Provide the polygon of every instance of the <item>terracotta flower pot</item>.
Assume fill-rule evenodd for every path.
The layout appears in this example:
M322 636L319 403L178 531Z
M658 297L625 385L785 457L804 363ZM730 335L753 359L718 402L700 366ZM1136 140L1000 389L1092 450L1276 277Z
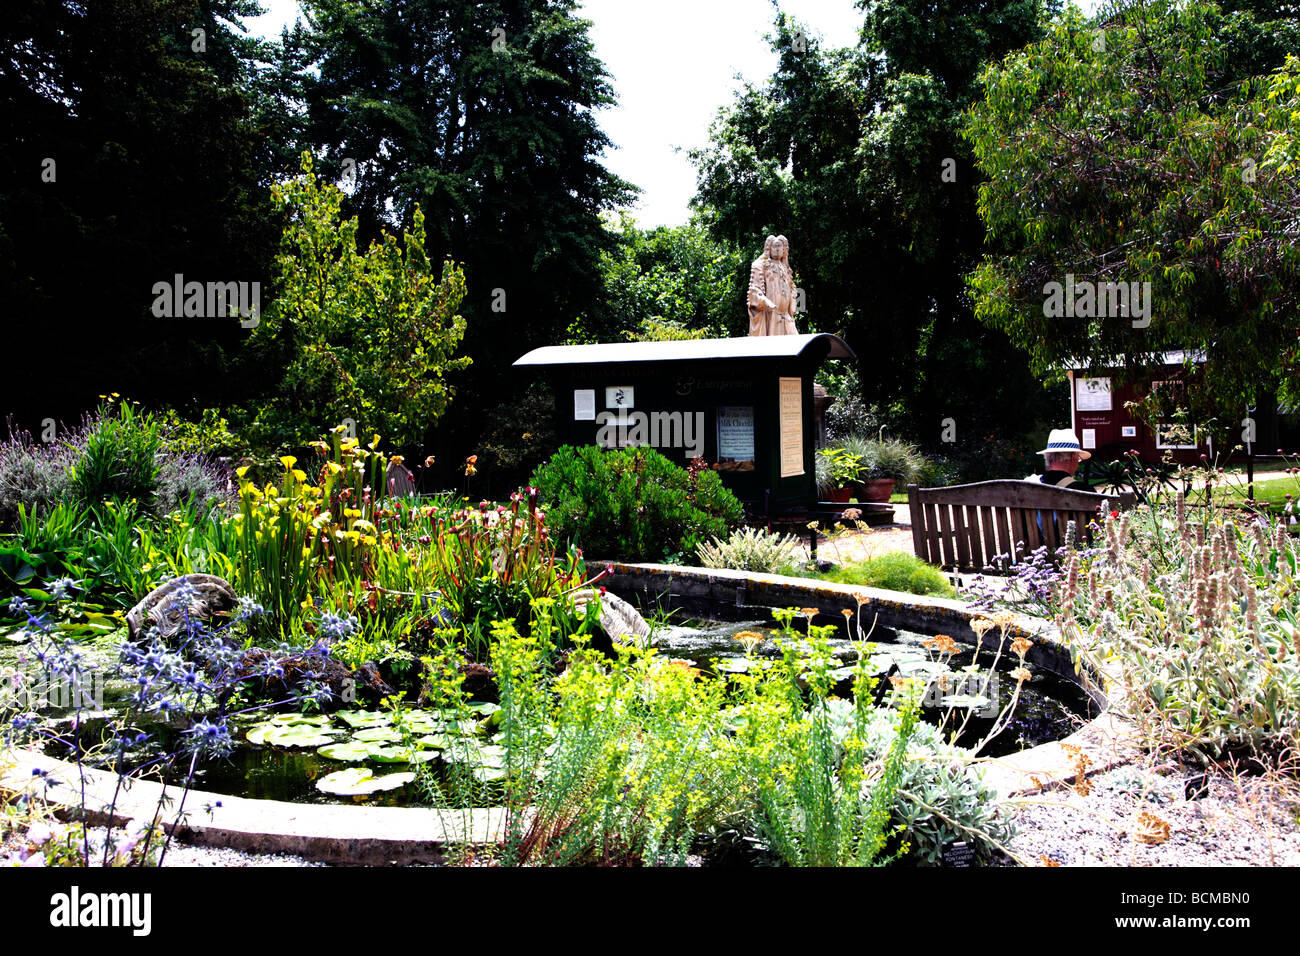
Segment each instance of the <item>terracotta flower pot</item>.
M896 483L894 479L884 478L882 479L871 479L860 482L859 500L873 503L888 502L893 492Z
M833 503L849 503L853 496L853 488L849 486L833 489L828 492L828 500Z

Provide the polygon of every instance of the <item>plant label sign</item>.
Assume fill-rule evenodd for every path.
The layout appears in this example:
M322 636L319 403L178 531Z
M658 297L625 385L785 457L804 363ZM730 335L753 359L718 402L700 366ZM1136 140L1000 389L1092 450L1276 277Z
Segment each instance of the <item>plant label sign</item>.
M574 394L574 421L594 421L596 416L596 394L595 389L575 389Z
M942 857L943 865L951 867L972 867L974 862L974 847L967 841L951 843L943 852Z

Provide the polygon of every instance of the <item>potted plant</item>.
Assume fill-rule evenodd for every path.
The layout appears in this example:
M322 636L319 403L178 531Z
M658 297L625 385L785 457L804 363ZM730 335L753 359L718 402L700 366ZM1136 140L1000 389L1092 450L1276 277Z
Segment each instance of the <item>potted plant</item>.
M853 453L844 448L829 448L820 450L817 454L817 479L819 495L823 500L839 503L849 502L858 483L863 464L861 456Z
M866 502L888 502L895 488L900 482L904 484L916 481L924 465L924 459L916 447L899 439L890 438L876 439L869 438L853 440L846 444L846 450L862 462L859 480L859 500Z

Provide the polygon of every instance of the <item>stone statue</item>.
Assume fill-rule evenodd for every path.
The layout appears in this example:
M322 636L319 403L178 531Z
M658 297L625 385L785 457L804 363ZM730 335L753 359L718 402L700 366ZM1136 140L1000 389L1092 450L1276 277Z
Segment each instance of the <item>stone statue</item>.
M794 318L795 294L793 274L788 262L788 240L783 236L767 236L763 254L752 263L747 301L751 336L797 334Z

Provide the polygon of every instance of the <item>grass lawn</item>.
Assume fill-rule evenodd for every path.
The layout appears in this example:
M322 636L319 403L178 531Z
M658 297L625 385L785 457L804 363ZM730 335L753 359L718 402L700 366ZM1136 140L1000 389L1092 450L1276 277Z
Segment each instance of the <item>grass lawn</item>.
M1286 503L1286 496L1290 495L1293 501L1300 497L1300 477L1287 477L1254 482L1254 497L1257 502L1267 505L1273 513L1279 512ZM1222 503L1243 504L1246 499L1247 485L1243 475L1239 480L1234 480L1213 490L1214 501ZM1194 486L1188 498L1189 503L1202 505L1205 501L1205 488ZM1172 499L1173 494L1167 493L1164 497Z

